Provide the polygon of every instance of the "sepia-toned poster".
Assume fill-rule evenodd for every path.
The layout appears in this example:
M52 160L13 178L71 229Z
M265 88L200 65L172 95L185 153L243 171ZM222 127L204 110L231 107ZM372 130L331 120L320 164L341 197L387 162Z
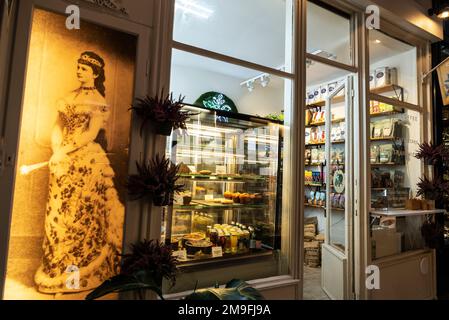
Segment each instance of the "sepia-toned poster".
M438 71L439 82L440 86L443 103L443 105L449 105L449 62L445 62L437 69Z
M123 239L125 194L124 183L128 168L128 150L130 142L130 114L128 110L133 100L136 48L137 43L135 36L83 21L80 30L67 30L65 16L41 10L35 10L33 15L20 132L20 140L8 256L4 299L83 299L90 291L118 272Z

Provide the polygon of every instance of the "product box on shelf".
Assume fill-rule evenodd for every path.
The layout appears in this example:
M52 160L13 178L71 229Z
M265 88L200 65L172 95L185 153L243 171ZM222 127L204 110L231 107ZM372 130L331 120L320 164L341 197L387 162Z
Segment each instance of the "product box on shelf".
M370 72L369 79L369 83L370 89L376 88L375 87L375 72Z
M397 232L395 228L391 228L378 226L372 227L372 256L376 259L401 253L402 244L401 239L402 236L401 233Z
M375 71L375 87L378 88L390 85L394 85L397 84L397 70L396 68L384 67L380 67L382 68L377 68Z

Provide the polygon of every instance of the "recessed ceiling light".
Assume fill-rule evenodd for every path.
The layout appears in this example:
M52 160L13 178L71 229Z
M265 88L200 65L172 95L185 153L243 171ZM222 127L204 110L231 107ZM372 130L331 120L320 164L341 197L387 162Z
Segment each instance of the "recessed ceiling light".
M437 15L439 17L437 18L444 19L445 19L449 17L449 8L446 7L442 12Z
M381 40L377 39L375 41L376 44L380 44L381 42Z
M182 10L184 14L191 14L201 18L208 19L214 12L214 11L198 4L197 4L195 0L177 0L175 6L176 10Z

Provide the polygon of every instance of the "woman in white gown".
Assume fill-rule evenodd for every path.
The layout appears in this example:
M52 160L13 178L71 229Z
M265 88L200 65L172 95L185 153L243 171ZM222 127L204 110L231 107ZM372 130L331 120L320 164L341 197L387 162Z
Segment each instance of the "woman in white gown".
M52 134L53 155L50 161L50 174L49 191L45 224L45 236L43 246L43 260L34 278L39 291L46 293L70 293L91 290L118 272L122 242L122 234L124 219L124 208L120 201L113 182L114 173L105 151L95 140L101 129L105 128L110 112L105 99L105 83L104 60L94 52L84 52L78 62L77 76L81 86L59 101L57 106L59 115ZM79 270L79 286L75 283L70 284L69 271Z

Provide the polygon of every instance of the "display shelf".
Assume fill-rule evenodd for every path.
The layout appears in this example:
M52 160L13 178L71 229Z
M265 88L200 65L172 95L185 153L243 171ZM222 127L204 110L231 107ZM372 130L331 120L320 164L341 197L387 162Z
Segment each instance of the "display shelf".
M212 203L208 204L202 203L196 203L194 199L190 205L174 205L174 209L179 210L190 210L219 209L254 209L265 209L269 208L269 206L265 204L240 204L236 203L232 204L226 204Z
M180 178L202 181L216 181L220 182L233 181L265 181L266 177L262 176L252 175L212 175L190 174L179 174Z
M321 166L325 167L326 165L323 163L306 163L305 166L312 166L310 167L314 166L317 167L315 166L321 167Z
M403 108L401 108L394 106L394 110L392 111L383 112L379 113L370 114L370 117L373 118L379 117L390 116L399 114L403 114L405 112Z
M222 265L228 263L233 264L238 261L252 260L264 258L270 258L274 255L272 250L261 249L256 251L246 253L228 254L224 253L222 257L218 257L214 258L210 255L203 255L198 258L188 258L188 260L183 261L179 261L178 267L185 270L200 269L204 267L216 264Z
M389 85L376 88L371 88L370 91L371 93L378 94L386 93L390 92L394 92L397 94L396 92L399 91L401 92L400 97L403 97L403 88L400 86L392 84L393 85Z
M326 100L321 100L323 101L316 102L312 104L307 104L306 107L308 109L314 108L323 107L326 105ZM332 102L336 104L344 102L346 98L345 96L338 96L334 98L333 98Z
M407 164L403 163L371 163L371 166L374 167L393 166L404 166Z
M323 126L327 123L324 120L323 122L319 122L313 123L306 125L306 128L316 127ZM346 118L342 118L340 119L336 119L332 120L332 124L336 124L347 121L344 119Z
M313 183L307 182L306 181L305 186L316 187L322 187L325 185L322 183Z
M402 209L398 210L390 210L382 211L374 210L370 212L373 215L377 216L398 217L417 216L430 215L442 213L445 213L446 211L441 209L431 210L407 210Z
M304 206L307 207L320 209L325 210L327 210L325 206L314 205L312 204L305 203ZM333 207L330 209L338 211L345 211L345 209L343 208L337 208Z
M379 95L384 93L400 91L400 96L402 99L403 95L403 88L397 85L387 85L389 86L385 86L377 88L373 88L369 91L373 94L375 94ZM311 104L306 104L306 108L310 109L313 108L324 107L326 104L326 100L322 100ZM338 96L334 98L333 98L332 102L336 104L344 102L346 98L345 96Z
M321 146L327 144L324 142L322 142L320 143L307 144L305 145L306 147ZM344 144L345 142L345 140L338 140L331 142L331 144Z
M404 138L394 137L380 137L378 138L371 138L371 141L375 142L378 141L382 142L383 141L392 141L401 140Z

